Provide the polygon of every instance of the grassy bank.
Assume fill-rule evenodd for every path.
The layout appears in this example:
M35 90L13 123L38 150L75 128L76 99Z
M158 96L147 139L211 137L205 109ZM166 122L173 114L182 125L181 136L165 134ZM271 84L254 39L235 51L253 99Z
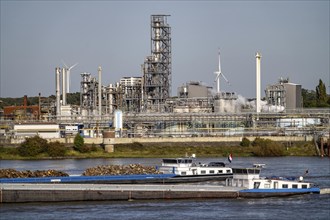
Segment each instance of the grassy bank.
M237 157L262 156L316 156L313 144L309 142L303 142L301 143L296 143L290 146L286 146L282 144L268 144L265 146L244 146L236 145L230 146L219 143L147 143L143 144L139 143L125 144L117 144L113 153L108 153L98 146L96 151L85 153L80 153L72 149L67 150L64 157L50 157L46 154L41 154L31 157L20 157L15 148L0 147L0 159L22 160L23 159L54 159L77 158L152 158L175 157L181 157L187 155L195 154L199 157L227 157L230 153Z

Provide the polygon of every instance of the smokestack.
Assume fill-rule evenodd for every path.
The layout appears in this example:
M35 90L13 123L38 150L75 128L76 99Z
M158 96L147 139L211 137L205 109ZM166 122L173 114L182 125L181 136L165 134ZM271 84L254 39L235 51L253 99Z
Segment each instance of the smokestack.
M102 93L101 89L102 83L102 69L100 65L98 68L98 76L99 80L98 87L98 105L99 103L98 110L99 116L103 115L102 114Z
M66 76L66 68L62 68L62 105L66 105L66 79L67 81Z
M38 100L38 120L40 120L41 116L41 94L39 91Z
M60 71L61 71L59 67L56 67L55 70L56 76L56 80L54 81L56 81L55 85L56 91L56 115L59 116L60 114Z
M257 51L255 58L256 56L256 112L259 113L260 113L260 95L261 87L260 83L261 85L260 78L260 70L261 54L258 52Z
M28 95L24 95L23 102L23 106L26 107L28 105L27 96Z
M69 93L70 93L70 68L67 68L66 71L66 75L67 79L66 84L66 92Z

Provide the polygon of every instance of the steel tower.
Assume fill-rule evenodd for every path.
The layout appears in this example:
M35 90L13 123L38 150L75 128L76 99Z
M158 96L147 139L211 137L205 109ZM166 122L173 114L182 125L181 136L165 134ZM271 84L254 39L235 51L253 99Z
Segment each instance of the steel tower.
M164 106L165 100L170 97L171 93L171 29L167 22L167 17L170 15L151 15L151 56L148 56L145 61L143 67L143 111L148 112L165 112Z

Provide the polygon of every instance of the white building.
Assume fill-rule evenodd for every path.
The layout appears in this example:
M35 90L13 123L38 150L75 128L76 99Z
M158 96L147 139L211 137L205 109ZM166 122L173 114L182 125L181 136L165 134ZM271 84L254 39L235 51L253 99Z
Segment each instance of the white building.
M14 132L15 136L20 137L30 137L38 135L39 136L42 138L46 139L53 138L60 138L60 129L58 124L16 124L18 125L14 125Z

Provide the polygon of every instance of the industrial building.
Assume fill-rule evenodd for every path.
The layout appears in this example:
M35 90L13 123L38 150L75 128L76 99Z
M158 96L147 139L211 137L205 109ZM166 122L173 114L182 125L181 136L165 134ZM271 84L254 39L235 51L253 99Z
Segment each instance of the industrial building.
M38 135L42 138L48 139L55 138L60 138L60 129L58 124L52 123L40 123L32 124L28 123L30 124L18 124L14 125L13 132L14 130L14 135L17 137L21 137L25 138L26 137L30 137Z
M33 119L38 120L41 114L40 106L38 105L36 105L32 106L28 105L28 99L26 95L25 95L23 99L23 105L19 106L5 106L4 109L4 114L5 118L15 120Z
M274 85L268 85L265 91L266 95L267 104L270 105L277 106L281 106L289 110L300 108L302 107L302 90L301 85L289 82L289 80L287 77L286 79L280 78L278 83Z
M241 112L242 106L241 104L237 102L237 98L238 98L236 94L232 92L220 92L219 94L218 92L214 98L214 112L217 113L237 113Z
M123 77L120 81L120 86L122 91L123 97L123 104L121 110L125 111L126 112L140 112L141 108L142 90L142 77Z
M202 98L200 97L208 98L212 97L212 87L211 87L204 85L200 82L196 82L190 81L178 88L178 92L177 90L178 96L180 98Z

